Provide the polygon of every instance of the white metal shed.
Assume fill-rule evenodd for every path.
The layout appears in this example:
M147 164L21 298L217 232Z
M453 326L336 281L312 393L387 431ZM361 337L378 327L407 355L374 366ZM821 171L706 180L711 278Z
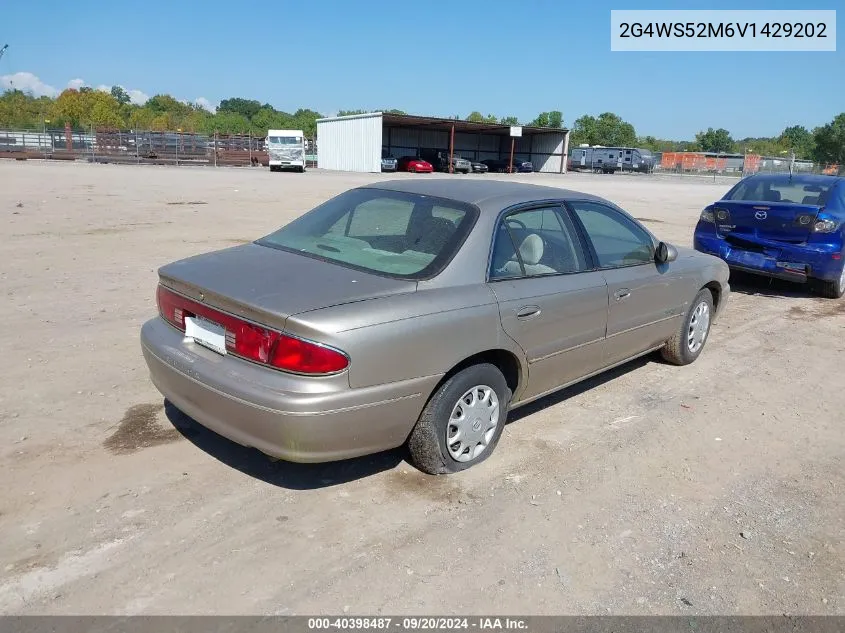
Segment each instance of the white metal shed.
M321 119L317 119L317 155L318 167L324 169L361 172L381 172L382 127L382 112Z
M454 153L468 159L481 161L490 158L508 159L511 148L510 126L494 123L479 123L460 120L389 113L374 112L365 114L317 119L317 155L319 168L344 171L381 172L381 153L383 149L397 158L408 155L417 156L420 149L435 149ZM522 136L515 139L514 158L531 161L536 172L566 173L569 130L522 126Z

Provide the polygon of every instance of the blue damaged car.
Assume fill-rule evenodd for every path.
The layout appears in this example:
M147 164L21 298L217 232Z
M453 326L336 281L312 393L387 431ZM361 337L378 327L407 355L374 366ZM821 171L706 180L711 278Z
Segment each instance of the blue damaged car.
M694 233L694 249L720 257L734 270L810 284L824 297L839 298L845 294L845 263L843 251L845 243L845 178L808 174L758 174L743 179L728 191L721 200L707 206L702 212Z

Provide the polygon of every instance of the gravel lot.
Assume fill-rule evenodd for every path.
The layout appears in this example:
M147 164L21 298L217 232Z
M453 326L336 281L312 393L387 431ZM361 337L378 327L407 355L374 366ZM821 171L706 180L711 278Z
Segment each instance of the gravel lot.
M495 454L481 466L460 475L430 479L406 464L402 450L338 464L304 466L275 462L214 435L168 407L149 381L137 338L141 324L155 313L156 268L168 261L258 238L342 190L383 176L333 173L272 174L266 169L181 168L1 162L0 169L2 332L3 365L0 407L0 612L20 614L375 614L845 614L845 488L842 369L845 345L845 302L819 299L787 284L736 280L726 314L715 326L702 358L682 369L647 358L514 412ZM626 176L528 174L510 178L602 194L628 209L668 241L688 246L699 210L727 189L724 183Z

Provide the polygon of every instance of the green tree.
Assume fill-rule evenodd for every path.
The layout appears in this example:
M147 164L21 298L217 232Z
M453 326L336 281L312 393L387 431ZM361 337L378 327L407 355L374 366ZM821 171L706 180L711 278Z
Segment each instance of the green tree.
M248 119L250 119L262 109L261 103L255 100L251 100L240 98L229 98L221 101L218 107L218 112L238 114Z
M133 130L144 131L152 129L152 122L156 115L153 111L145 107L139 107L132 110L128 118L128 122L129 128Z
M486 115L486 116L477 111L474 111L467 116L466 120L472 122L495 124L499 121L496 116L491 114Z
M503 125L515 126L519 125L518 117L512 116L505 116L507 117L502 117L498 122Z
M830 123L815 129L813 134L815 143L815 156L816 160L822 163L833 163L841 165L845 164L845 111L835 117Z
M181 121L180 126L183 131L193 133L213 133L213 115L204 109L197 107Z
M149 99L143 106L158 114L170 114L177 118L185 117L190 113L192 108L187 104L180 101L169 95L163 94L157 94Z
M558 111L552 111L548 113L548 119L549 121L548 126L552 128L563 128L563 117L562 112Z
M231 112L218 112L213 119L213 123L215 130L222 134L246 134L250 132L250 121L244 116L240 114ZM266 134L266 130L263 132Z
M48 97L36 98L19 90L9 90L0 95L0 127L17 128L41 128L44 124L44 119L51 119L50 128L56 124L52 121L53 100Z
M316 120L324 117L319 113L309 109L298 109L292 116L294 129L302 129L306 136L311 137L316 134Z
M66 122L70 124L72 128L79 129L86 115L86 105L84 102L84 95L87 94L75 89L70 88L63 91L56 99L53 103L50 114L52 120Z
M578 118L573 125L571 143L574 147L581 144L623 147L636 145L637 139L634 127L615 114L607 112L600 114L597 118L587 114Z
M723 128L715 129L711 127L704 131L696 134L696 141L703 151L708 152L732 152L734 148L734 141L730 135L729 131Z
M150 129L154 131L166 131L175 130L177 126L174 119L170 114L165 112L155 115L150 122Z
M95 128L126 128L126 122L121 113L121 105L116 98L109 93L98 91L93 91L84 95L83 103L84 105L84 115L83 124L87 127L91 126Z
M529 125L537 127L549 127L549 123L550 121L548 112L541 112Z
M795 125L784 129L779 138L780 145L789 150L793 150L797 158L809 159L813 154L815 144L813 134L803 126Z
M131 100L130 97L123 87L117 85L113 85L111 89L110 93L112 97L116 99L118 103L122 105L129 104Z

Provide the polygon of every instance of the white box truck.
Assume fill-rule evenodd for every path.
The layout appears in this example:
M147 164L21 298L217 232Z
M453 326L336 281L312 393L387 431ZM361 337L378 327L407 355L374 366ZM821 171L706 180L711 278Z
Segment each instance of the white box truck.
M280 171L284 169L293 169L301 173L305 171L306 161L306 141L303 130L268 130L267 144L270 171Z

